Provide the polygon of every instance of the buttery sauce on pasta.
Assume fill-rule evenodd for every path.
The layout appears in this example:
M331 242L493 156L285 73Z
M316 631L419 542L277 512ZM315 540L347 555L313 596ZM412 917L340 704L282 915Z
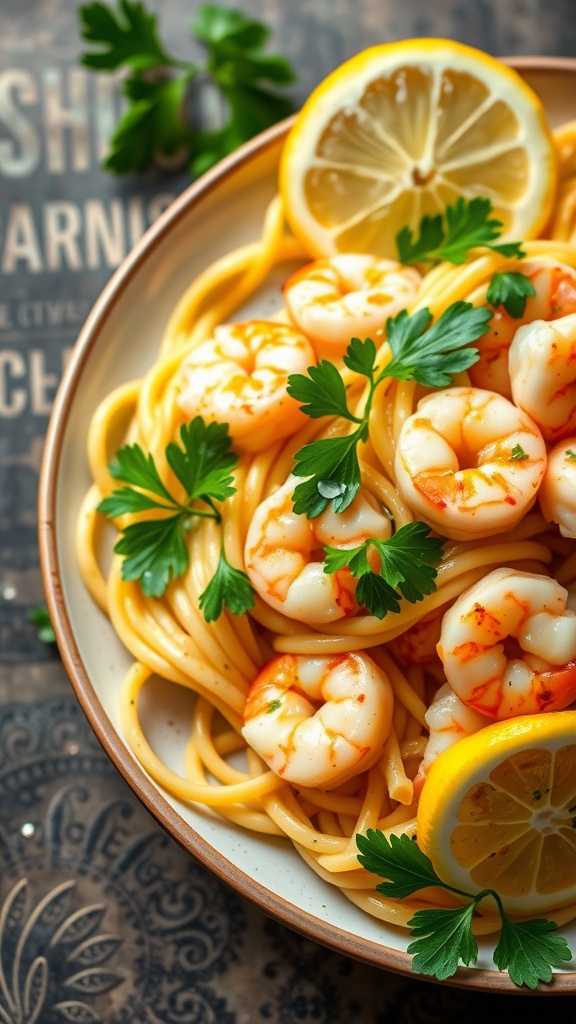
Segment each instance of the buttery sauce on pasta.
M162 598L146 598L138 583L123 581L119 555L105 568L100 564L97 545L98 503L116 486L107 469L118 424L128 422L125 440L151 453L162 476L167 476L166 445L175 440L186 417L180 403L183 364L221 325L234 323L236 313L273 270L296 260L306 264L312 257L287 231L278 197L268 209L260 239L217 261L192 282L168 322L156 360L142 380L121 386L107 396L93 416L88 443L93 481L78 518L77 553L85 584L134 660L120 692L123 729L136 757L159 785L180 800L206 805L239 827L287 839L311 868L367 912L393 924L405 926L416 909L428 905L422 899L388 900L374 892L374 878L358 864L355 835L372 827L389 834L415 834L416 803L413 784L428 741L426 710L444 678L437 662L411 656L434 636L437 619L465 590L502 565L551 576L567 588L576 582L576 544L544 519L536 504L511 530L481 539L447 540L434 592L415 604L403 601L400 612L380 619L364 612L313 625L286 615L257 596L253 611L238 617L225 610L216 621L207 625L197 603L215 570L223 540L229 563L244 570L246 537L258 505L284 485L294 466L294 453L311 440L333 429L332 421L301 418L297 430L278 437L273 431L261 446L242 448L235 476L236 493L221 505L222 521L199 519L187 537L191 558L186 574L172 581ZM366 651L388 678L394 696L390 731L377 762L334 787L294 785L269 769L241 735L249 687L264 665L279 654L314 656ZM576 269L576 176L570 174L570 149L561 128L561 185L547 238L524 243L525 259L511 261L491 252L460 266L441 264L425 274L408 312L427 306L436 319L452 302L471 299L503 268L521 271L524 262L547 259ZM394 460L399 433L425 391L412 381L389 381L377 391L371 415L369 440L359 448L363 487L397 529L419 518L397 488ZM152 677L178 684L196 694L183 774L179 775L163 763L148 743L140 722L138 695ZM365 386L340 364L351 408L361 408ZM480 906L476 933L498 929L500 918ZM560 924L576 915L576 906L549 915ZM289 324L289 316L278 294L278 323ZM469 388L472 374L463 371L453 385Z

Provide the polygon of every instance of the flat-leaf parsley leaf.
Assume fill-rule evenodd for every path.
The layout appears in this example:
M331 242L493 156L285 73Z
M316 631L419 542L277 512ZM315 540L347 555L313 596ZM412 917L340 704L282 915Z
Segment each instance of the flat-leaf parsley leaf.
M441 559L443 543L441 539L430 536L430 528L422 522L413 522L403 526L387 540L370 538L357 547L346 550L325 546L326 555L324 573L331 574L347 567L353 577L358 578L356 597L358 604L367 608L369 612L381 619L389 612L400 612L400 595L413 604L419 601L426 595L435 592L437 571L435 567ZM370 559L370 553L376 553L380 562L379 572L373 569Z
M119 0L116 9L98 0L79 7L80 31L85 41L98 47L82 54L81 62L93 71L110 73L120 68L129 69L121 87L129 103L112 136L104 167L117 174L145 171L161 158L191 155L190 171L198 176L239 145L292 112L293 106L290 100L262 85L269 82L274 89L291 84L295 78L292 67L284 57L263 52L270 32L263 23L250 19L240 11L209 4L201 5L191 26L192 33L206 49L206 62L202 65L175 59L165 48L159 38L157 16L148 12L140 0ZM193 124L188 116L190 90L199 82L200 89L208 78L218 89L228 109L228 120L218 131L207 131Z
M228 608L233 614L242 615L254 606L254 592L246 574L230 565L222 548L216 571L210 582L199 598L199 606L204 615L205 621L210 622L218 619L224 607Z
M365 835L357 834L358 860L368 871L385 879L375 887L385 897L404 899L429 886L438 886L469 901L458 908L418 910L408 922L415 940L408 947L408 953L413 954L412 970L442 980L454 975L460 962L469 965L477 962L478 948L472 930L473 916L479 903L487 897L494 901L501 919L501 933L493 955L495 965L502 971L507 971L514 984L535 989L539 983L551 981L553 967L559 967L573 957L564 936L558 935L556 923L545 919L514 921L505 913L498 892L489 888L475 894L466 893L442 881L429 860L418 847L416 841L405 834L388 838L380 830L368 829Z
M536 290L532 282L525 274L517 272L510 272L506 271L494 275L491 280L486 295L487 301L494 306L502 305L510 316L517 319L522 317L525 312L527 298L536 296Z
M491 201L486 197L476 197L468 201L461 196L453 204L446 207L445 213L434 216L424 215L419 228L419 235L415 237L410 227L403 227L396 237L399 259L403 264L435 263L447 261L457 265L465 262L471 249L487 248L505 256L518 258L524 255L521 244L516 242L496 244L495 240L500 237L503 226L502 222L490 216L492 209Z
M478 351L470 345L487 331L492 311L459 300L449 306L434 324L428 307L409 315L405 309L386 323L387 338L392 354L392 360L381 370L376 363L377 351L373 339L352 338L343 360L348 369L367 378L368 392L361 417L354 415L348 405L346 391L337 369L326 359L308 370L308 375L296 374L289 375L287 390L309 417L338 416L356 426L343 436L319 439L306 445L295 454L294 475L307 478L296 486L293 496L294 512L313 518L321 514L331 501L334 512L343 512L353 501L360 487L360 472L356 445L367 438L369 418L376 389L385 379L415 380L429 387L444 387L452 383L454 375L471 366L478 360Z
M109 467L111 476L130 485L115 490L100 502L97 510L111 518L154 511L153 518L140 517L123 528L114 550L123 557L122 579L138 581L148 597L160 597L172 579L183 574L189 565L189 556L186 535L195 517L212 518L219 522L221 517L216 502L222 502L235 493L232 472L238 462L238 455L231 450L227 424L206 423L196 416L190 423L182 425L180 432L181 446L172 442L166 447L166 460L183 489L185 496L181 501L169 491L159 475L153 456L145 453L137 443L120 448ZM207 622L217 618L225 605L235 614L242 614L253 606L253 592L246 575L229 565L222 550L215 576L199 600Z

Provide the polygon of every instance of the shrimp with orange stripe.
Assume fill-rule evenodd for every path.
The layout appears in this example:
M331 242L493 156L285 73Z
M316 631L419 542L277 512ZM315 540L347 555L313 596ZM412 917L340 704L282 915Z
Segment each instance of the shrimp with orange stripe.
M550 323L540 320L519 328L510 347L509 356L509 367L513 400L517 406L527 412L538 425L547 442L556 443L576 432L576 312Z
M245 547L245 566L252 585L257 593L269 606L289 617L307 623L328 623L358 613L360 609L355 599L356 581L347 568L330 574L325 573L323 545L346 549L356 547L370 538L387 539L391 533L390 520L372 494L363 485L346 512L336 513L329 508L315 518L310 519L294 511L292 496L299 479L291 475L286 482L263 501L256 509L247 532Z
M508 399L512 398L509 368L509 349L518 329L537 320L550 322L569 314L576 313L576 271L572 267L550 259L524 260L506 269L522 273L533 287L535 294L527 297L524 310L520 317L514 317L502 306L496 307L486 333L474 343L479 353L479 360L468 370L472 385L496 391ZM476 304L486 304L486 287L482 286L471 295L468 300Z
M202 343L187 356L181 367L178 405L188 417L200 415L208 422L227 423L235 445L246 450L257 450L296 431L306 420L296 401L287 394L286 387L290 373L304 373L317 362L312 347L302 333L290 326L276 321L251 320L216 327L213 337Z
M437 691L424 716L430 734L414 782L414 794L418 797L424 784L430 766L442 752L466 736L473 734L490 723L491 719L463 702L448 683L443 683Z
M499 720L523 715L562 710L576 700L576 614L570 607L568 591L554 579L547 576L502 567L494 570L462 594L444 615L438 649L448 683L459 698L469 707L487 717Z
M242 733L247 742L282 779L298 786L330 789L366 770L378 760L392 727L393 691L388 677L364 651L334 655L306 656L287 654L275 658L266 665L252 683L245 708Z
M284 300L291 320L311 341L317 353L330 357L343 355L352 336L377 338L382 336L386 320L414 302L421 282L421 274L414 268L403 265L393 260L360 253L348 253L314 261L297 270L286 282L283 288Z
M541 511L548 522L556 523L562 536L576 539L576 434L559 443L549 451L546 472L538 494Z
M413 414L405 420L398 437L394 465L399 493L415 513L436 528L442 536L456 540L477 540L512 529L534 505L546 467L546 446L539 428L529 416L498 393L477 388L453 387L424 397Z

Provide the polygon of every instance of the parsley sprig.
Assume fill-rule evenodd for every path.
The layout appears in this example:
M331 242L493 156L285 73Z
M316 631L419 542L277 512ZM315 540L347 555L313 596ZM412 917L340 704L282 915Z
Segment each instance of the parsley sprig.
M215 502L222 502L235 493L232 472L238 462L238 455L231 450L227 424L206 423L198 416L180 428L181 446L171 441L166 448L166 460L185 492L185 501L180 501L171 493L161 479L153 457L137 444L127 445L120 449L109 467L111 476L130 485L115 490L98 504L98 511L111 518L154 510L153 518L139 518L124 528L114 550L123 557L122 579L137 580L147 596L160 597L172 579L182 575L188 567L189 555L186 538L195 517L213 518L218 522L222 518ZM216 572L200 599L200 606L207 622L217 618L225 605L235 614L242 614L254 605L253 592L247 577L228 563L222 547Z
M522 317L525 312L527 298L535 296L536 292L534 285L526 275L518 272L510 272L506 271L494 275L491 280L487 292L487 301L494 306L502 305L510 316L517 319Z
M294 512L313 518L321 514L331 501L334 512L342 512L351 504L360 487L360 470L357 453L358 443L367 439L369 418L376 389L385 379L414 380L428 387L444 387L451 384L454 375L474 364L478 358L478 350L469 346L487 331L492 312L484 307L474 307L469 303L458 301L449 306L431 327L432 315L427 307L409 315L405 309L386 323L387 339L394 358L381 370L376 363L376 347L372 339L352 339L343 360L348 369L368 379L368 392L362 415L356 416L348 407L346 387L337 368L326 359L308 370L308 376L301 374L289 375L287 392L301 404L302 411L310 417L337 416L355 425L355 429L340 437L320 439L307 444L295 454L294 475L307 478L296 486L293 496Z
M387 837L379 830L369 829L365 835L357 835L358 861L369 871L387 880L375 887L385 897L404 899L429 886L438 886L469 901L454 909L417 910L408 923L416 940L408 946L408 953L413 955L412 968L414 972L444 980L454 975L460 962L467 966L476 963L478 956L478 946L472 930L473 917L477 906L484 898L491 897L494 901L501 919L501 933L493 954L494 963L499 970L507 972L514 984L534 989L542 982L551 982L553 967L559 967L573 957L564 936L558 935L555 923L542 918L514 922L505 912L499 895L495 890L485 889L476 894L464 892L442 881L415 841L406 835Z
M140 0L119 0L116 9L99 0L79 7L80 32L83 39L96 47L82 54L81 63L95 72L109 73L125 67L128 71L122 86L128 105L113 134L104 167L113 173L142 172L152 166L160 156L171 158L182 150L191 154L190 169L194 175L199 175L252 136L290 114L294 108L290 100L269 89L265 83L282 88L294 82L295 74L285 57L266 53L264 49L269 37L269 30L263 23L246 17L241 11L210 4L200 5L191 26L192 33L206 50L206 63L197 64L177 59L167 52L158 35L157 15L148 12ZM215 86L228 110L228 121L216 131L207 131L193 124L187 113L194 105L194 88L201 89L208 80Z
M418 236L406 225L396 236L399 259L403 264L436 263L445 261L460 265L465 262L471 249L486 248L508 257L520 257L525 254L519 242L495 243L502 233L503 223L490 215L492 211L491 200L485 197L476 197L468 201L461 195L455 203L446 207L445 213L432 216L426 215L421 219Z
M401 608L399 597L403 597L411 603L416 603L436 590L437 565L441 559L443 544L441 539L430 536L430 528L421 522L414 522L403 526L387 540L370 538L358 547L346 550L325 546L325 573L330 574L348 568L352 576L358 579L355 598L360 606L365 606L370 613L381 619L389 612L398 613ZM376 552L381 565L377 572L373 568L370 559L371 552Z

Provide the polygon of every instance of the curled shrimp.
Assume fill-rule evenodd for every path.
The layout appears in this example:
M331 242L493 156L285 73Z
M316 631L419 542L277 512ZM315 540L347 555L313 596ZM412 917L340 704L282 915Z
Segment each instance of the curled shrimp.
M545 439L553 443L561 440L576 431L576 312L550 323L539 320L518 329L509 350L509 367L513 400L517 406L526 411L538 425Z
M518 270L529 279L534 287L536 294L527 298L524 311L521 317L512 317L503 306L496 307L487 332L474 343L479 352L479 359L468 371L472 385L495 391L510 399L512 394L508 364L509 349L518 327L536 320L551 321L576 311L576 272L572 267L550 260L529 260L518 264ZM469 296L473 304L486 304L486 285Z
M469 707L493 719L505 719L522 715L561 710L576 700L576 614L567 605L568 591L551 577L499 567L463 593L444 615L438 649L448 683L460 699Z
M391 260L363 254L342 254L333 257L314 261L295 272L286 282L283 289L284 300L292 321L313 343L318 350L328 355L338 355L344 352L352 337L366 338L382 332L387 318L394 315L414 301L422 279L418 271Z
M288 782L307 787L330 789L372 766L380 755L391 728L393 705L393 689L387 676L364 651L330 656L311 657L288 654L279 656L267 664L251 685L244 714L243 736L275 773Z
M576 538L576 434L564 441L559 443L549 452L547 468L539 492L539 502L542 513L547 521L558 524L560 533L565 537Z
M451 539L464 540L487 537L509 530L518 523L535 502L546 465L546 447L540 431L527 414L497 393L475 388L456 387L431 394L421 400L415 413L406 419L399 434L394 463L398 490L411 509L436 528L440 534Z
M403 665L429 665L434 662L439 661L436 647L440 636L444 608L440 608L418 620L398 636L391 640L387 644L396 660Z
M186 357L181 370L181 390L177 403L188 416L200 415L209 422L228 423L230 434L236 444L248 450L253 450L294 432L307 421L297 402L286 393L287 377L292 373L305 373L308 367L316 363L315 355L307 339L295 329L279 322L253 320L216 327L213 337L195 349Z
M363 487L345 512L337 514L328 508L313 520L294 512L292 498L298 479L292 476L257 507L248 529L245 547L245 561L246 571L255 590L268 605L287 616L308 623L328 623L359 612L355 597L356 582L347 568L329 575L324 572L323 544L341 548L350 548L360 545L370 537L387 540L391 532L390 522L373 496Z
M448 683L444 683L438 690L424 716L429 730L429 736L423 757L414 780L414 796L419 796L430 766L442 752L466 736L472 735L490 723L492 719L468 706L460 699Z

